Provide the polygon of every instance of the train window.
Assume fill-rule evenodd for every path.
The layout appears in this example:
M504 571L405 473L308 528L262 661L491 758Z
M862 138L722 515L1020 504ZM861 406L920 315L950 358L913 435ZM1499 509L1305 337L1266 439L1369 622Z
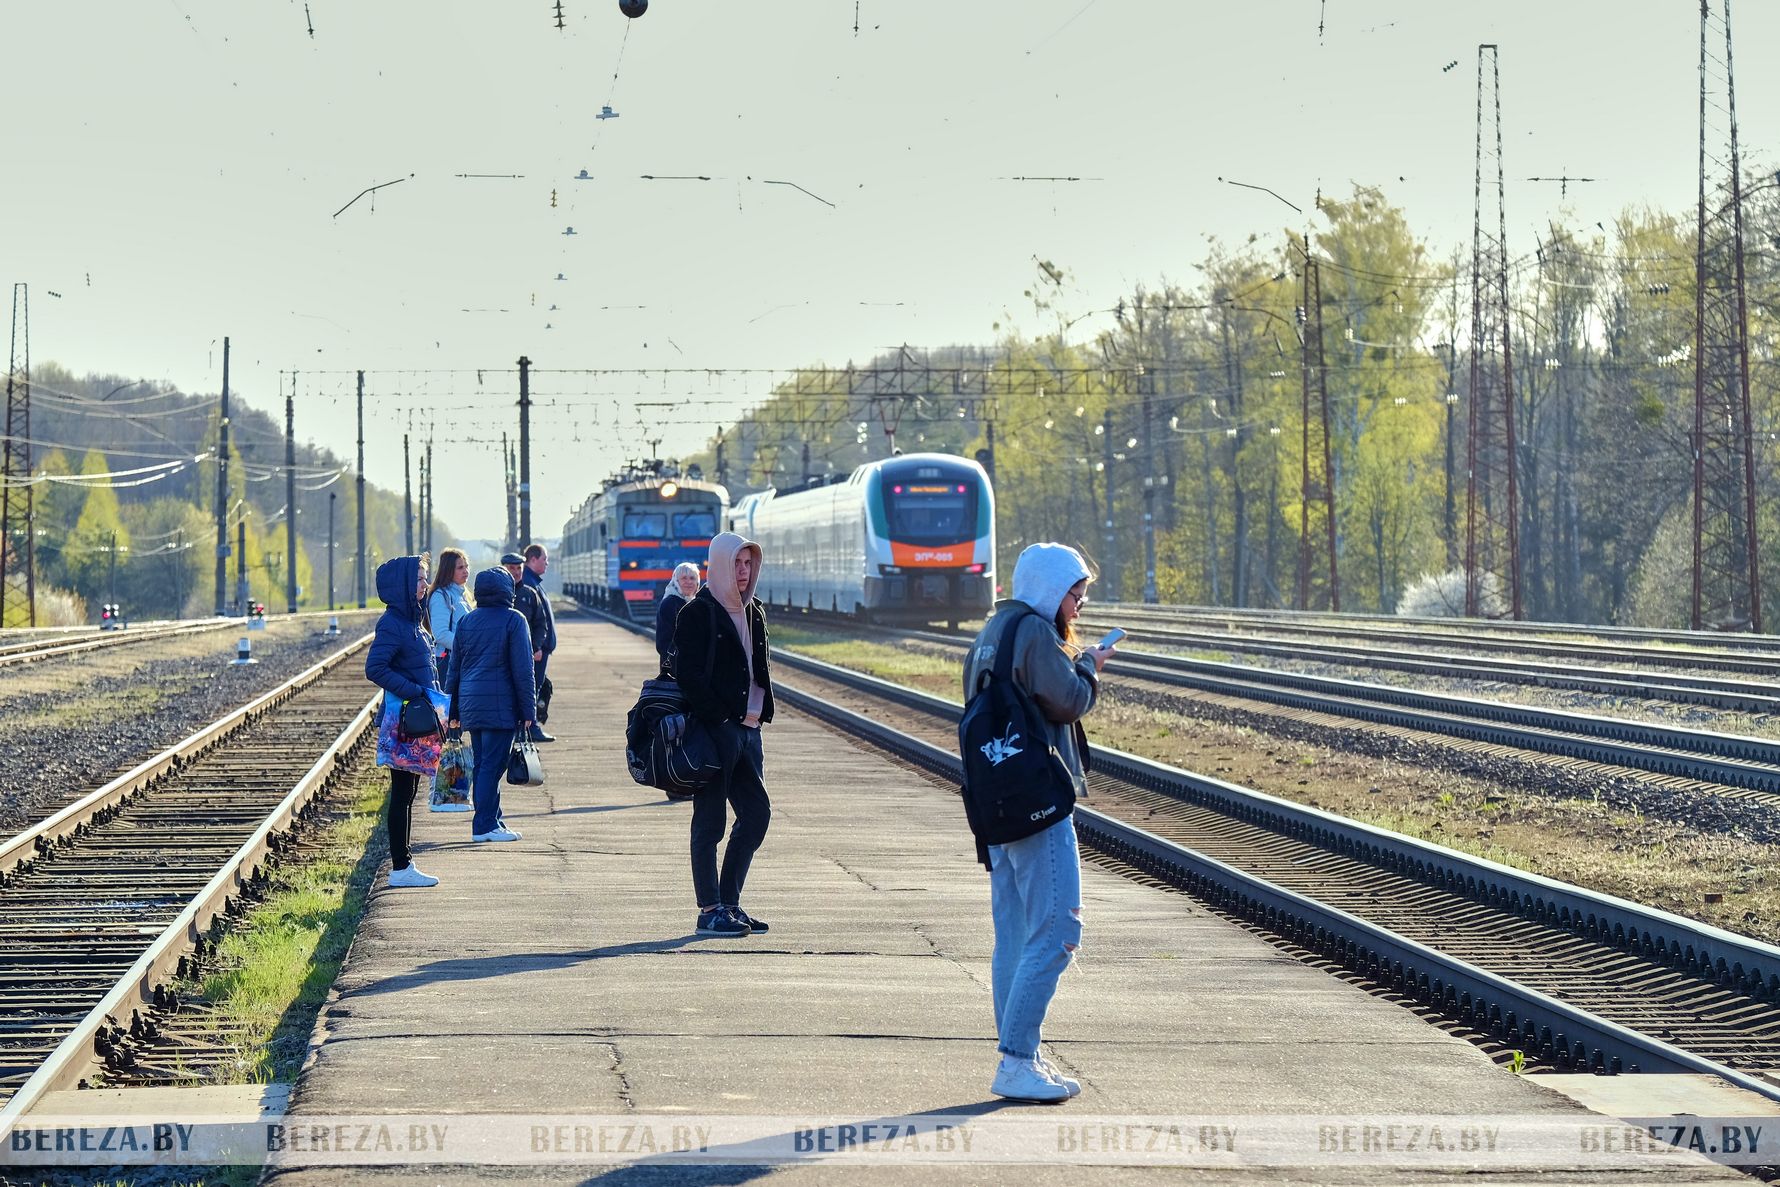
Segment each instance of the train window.
M666 512L659 510L627 509L624 514L622 535L628 538L662 538L666 536L668 517Z
M683 538L705 538L716 534L716 512L714 508L675 513L673 518L674 535Z
M893 538L914 543L955 544L975 537L976 501L971 491L958 489L961 484L940 484L934 483L892 488L887 494L889 524Z

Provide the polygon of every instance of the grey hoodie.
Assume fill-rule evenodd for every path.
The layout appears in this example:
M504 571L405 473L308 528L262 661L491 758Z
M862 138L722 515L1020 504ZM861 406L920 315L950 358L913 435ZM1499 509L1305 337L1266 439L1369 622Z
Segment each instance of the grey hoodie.
M968 701L982 675L993 668L1002 634L1011 616L1025 615L1014 634L1013 678L1045 714L1048 740L1068 767L1078 796L1087 795L1079 722L1097 701L1097 672L1092 659L1084 655L1072 659L1055 629L1054 619L1064 596L1075 583L1091 575L1077 550L1061 544L1035 544L1023 551L1015 565L1012 598L998 603L996 611L972 645L965 668L964 695Z

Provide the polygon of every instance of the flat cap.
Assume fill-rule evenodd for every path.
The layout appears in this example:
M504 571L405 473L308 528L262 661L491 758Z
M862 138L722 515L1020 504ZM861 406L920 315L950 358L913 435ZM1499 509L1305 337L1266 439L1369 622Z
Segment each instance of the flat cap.
M502 555L500 562L501 565L521 565L525 564L525 557L519 553L509 552Z

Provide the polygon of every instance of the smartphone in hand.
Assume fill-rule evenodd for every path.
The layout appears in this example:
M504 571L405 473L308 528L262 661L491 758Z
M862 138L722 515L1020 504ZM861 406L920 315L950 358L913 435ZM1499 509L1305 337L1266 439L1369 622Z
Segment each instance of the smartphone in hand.
M1127 632L1120 628L1113 628L1095 645L1102 650L1111 650L1126 637Z

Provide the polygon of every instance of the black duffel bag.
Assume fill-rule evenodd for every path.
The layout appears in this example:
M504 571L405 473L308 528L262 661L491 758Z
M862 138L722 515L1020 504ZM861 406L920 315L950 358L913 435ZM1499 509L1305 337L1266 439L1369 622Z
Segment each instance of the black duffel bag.
M637 783L664 791L670 799L687 799L722 775L723 763L717 740L711 730L690 713L676 679L662 676L644 681L639 699L627 715L626 755L628 771ZM712 631L706 661L707 679L713 667L716 631Z

